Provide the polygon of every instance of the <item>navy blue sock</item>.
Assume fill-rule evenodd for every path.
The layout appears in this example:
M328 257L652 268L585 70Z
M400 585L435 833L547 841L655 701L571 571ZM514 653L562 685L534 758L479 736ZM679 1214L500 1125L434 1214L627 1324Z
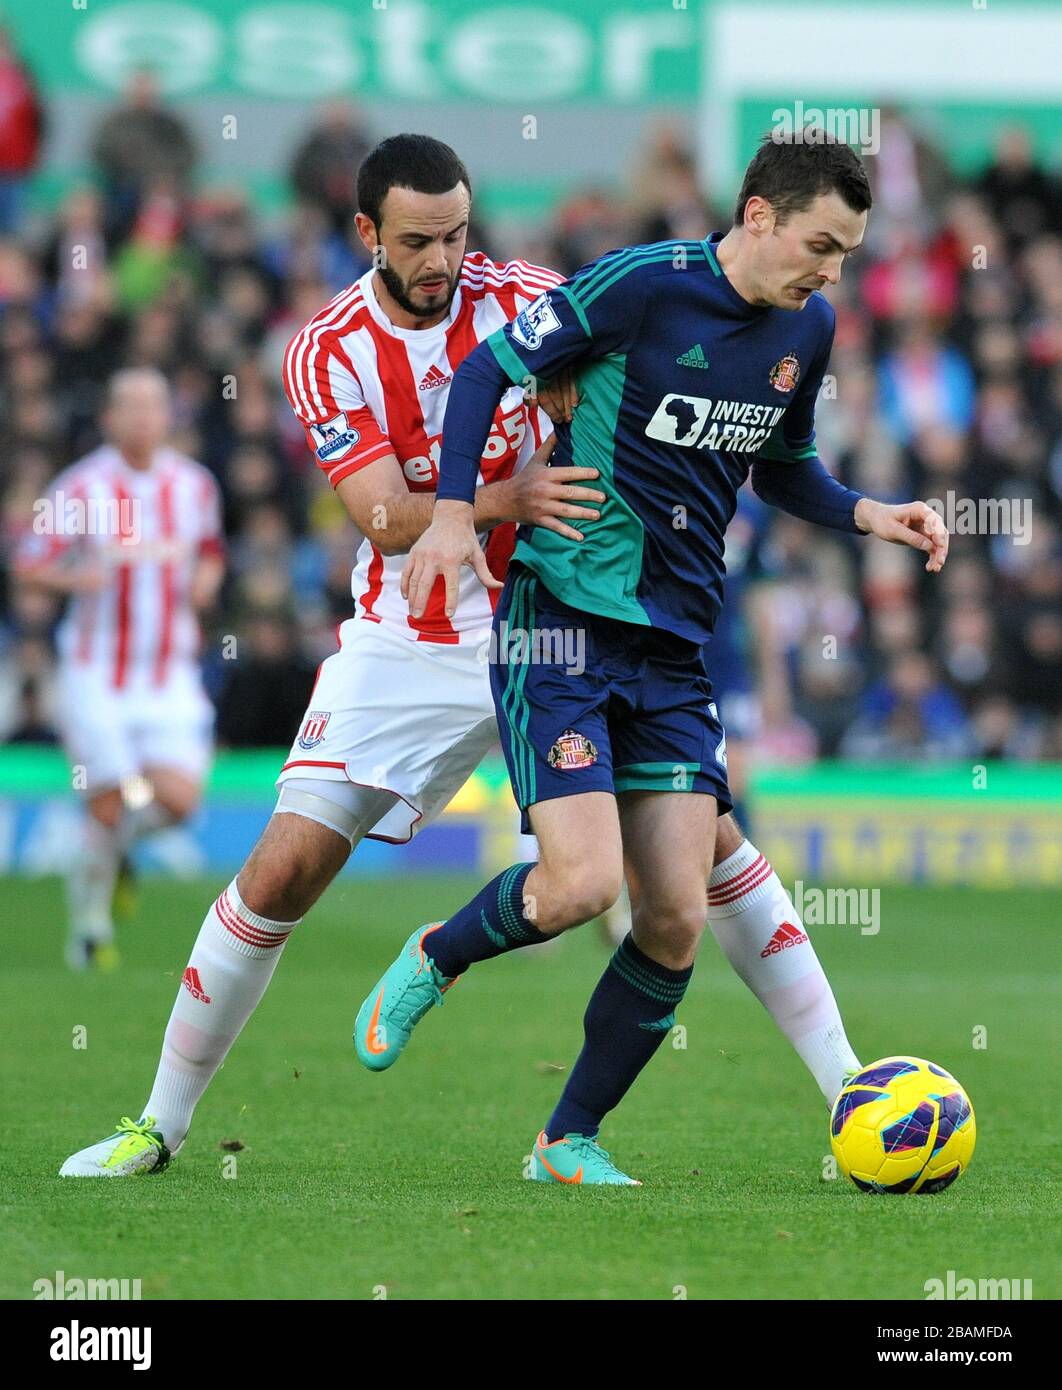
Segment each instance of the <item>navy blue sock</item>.
M550 1142L574 1132L596 1137L603 1117L619 1103L675 1023L674 1010L681 1001L692 974L692 966L678 972L662 966L640 951L629 932L611 959L592 996L584 1017L585 1043L545 1132Z
M432 932L426 948L438 969L446 976L453 977L463 973L471 963L490 958L520 947L541 943L549 939L524 917L523 896L524 885L534 863L521 863L512 866L493 880L469 903L452 915L443 926Z

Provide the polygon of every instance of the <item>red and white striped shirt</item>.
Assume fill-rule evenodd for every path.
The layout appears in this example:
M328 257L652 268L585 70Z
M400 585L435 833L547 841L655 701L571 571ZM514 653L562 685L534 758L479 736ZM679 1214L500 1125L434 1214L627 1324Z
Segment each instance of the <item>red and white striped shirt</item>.
M204 466L170 448L158 449L148 470L131 468L116 448L106 443L59 474L37 507L32 531L21 541L16 558L17 571L30 577L34 566L53 563L77 552L90 564L105 568L109 580L98 592L72 595L56 636L61 660L78 664L116 689L161 687L177 664L197 658L201 633L189 596L198 557L223 552L220 492L213 476Z
M285 355L284 388L320 466L333 485L392 452L397 457L410 493L436 491L441 435L450 382L458 366L475 346L564 278L553 271L521 261L498 264L478 252L467 255L447 319L428 329L403 329L392 324L376 300L373 269L330 302L292 340ZM421 619L412 619L398 585L406 557L385 555L366 536L359 547L351 583L358 617L385 624L411 639L455 644L478 641L489 626L498 591L486 591L469 567L462 569L455 617L446 619L441 578ZM552 427L543 412L524 403L521 387L513 386L501 399L482 459L480 485L509 477L524 465ZM481 537L492 572L502 578L514 546L515 525L501 525Z

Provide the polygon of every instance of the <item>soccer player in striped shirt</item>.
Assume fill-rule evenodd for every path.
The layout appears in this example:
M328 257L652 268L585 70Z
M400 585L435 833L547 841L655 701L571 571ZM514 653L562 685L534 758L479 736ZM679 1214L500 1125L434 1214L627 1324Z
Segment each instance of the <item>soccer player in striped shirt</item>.
M119 865L135 838L186 819L195 811L212 757L213 708L200 680L198 614L213 604L224 569L219 490L209 470L166 444L172 422L169 383L154 369L129 368L112 377L102 421L104 444L59 474L35 516L34 527L15 559L20 579L70 598L58 630L60 731L84 805L83 840L69 867L67 963L73 968L106 967L115 961L111 904Z
M464 254L472 190L466 169L451 148L427 136L403 135L384 141L364 159L358 175L358 228L374 267L322 309L293 339L286 354L283 386L315 456L362 535L352 577L353 615L338 628L339 650L322 664L306 713L278 779L278 804L245 865L206 913L177 993L151 1093L138 1121L124 1119L114 1133L65 1160L61 1175L115 1177L162 1169L187 1136L195 1108L269 984L290 935L365 836L403 844L441 812L498 737L483 655L495 597L476 577L461 585L460 600L445 612L443 590L414 620L399 590L404 555L431 519L445 401L456 369L474 347L563 277L520 260L498 265L479 252ZM476 523L486 548L483 575L503 574L519 520L579 540L577 526L594 515L594 491L576 491L575 482L593 485L594 469L545 467L551 446L547 419L516 385L497 401L477 465Z

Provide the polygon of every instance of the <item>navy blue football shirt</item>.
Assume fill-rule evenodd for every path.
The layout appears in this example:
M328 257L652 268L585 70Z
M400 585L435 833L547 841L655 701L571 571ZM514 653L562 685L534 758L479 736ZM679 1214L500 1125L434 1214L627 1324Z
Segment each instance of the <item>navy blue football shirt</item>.
M814 408L833 344L834 312L826 300L814 292L800 311L751 305L736 291L714 257L720 232L700 242L668 241L610 252L534 302L472 353L455 375L444 425L438 496L471 501L481 446L477 440L486 353L492 353L506 384L551 379L566 365L574 370L581 399L570 426L559 424L552 464L596 467L606 499L599 519L578 522L585 539L576 542L542 527L521 527L514 556L569 606L622 621L657 627L701 644L710 636L722 603L724 534L735 509L738 490L754 464L753 485L764 500L827 525L854 532L853 508L860 497L830 478L816 458Z

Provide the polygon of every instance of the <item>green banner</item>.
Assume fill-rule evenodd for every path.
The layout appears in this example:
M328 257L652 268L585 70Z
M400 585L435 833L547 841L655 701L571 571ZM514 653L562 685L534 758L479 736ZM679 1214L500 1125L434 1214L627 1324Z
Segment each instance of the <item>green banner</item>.
M804 767L759 768L752 775L753 796L778 802L795 799L837 803L879 801L898 807L926 801L961 803L968 809L999 801L1026 803L1062 819L1062 766L1054 764L964 763L917 767L907 765L824 762ZM55 746L13 745L0 748L0 795L51 795L71 789L71 771L64 753ZM224 796L255 796L270 792L288 749L220 750L212 769L210 793ZM488 800L508 796L508 778L502 760L486 760L472 779Z
M258 98L312 101L338 95L419 103L462 100L523 105L533 102L594 101L608 104L693 102L697 91L700 0L580 0L578 6L556 2L509 4L491 0L313 0L309 3L268 3L257 0L7 0L0 12L45 89L69 95L120 91L130 71L145 64L157 70L163 89L174 98L236 93Z

